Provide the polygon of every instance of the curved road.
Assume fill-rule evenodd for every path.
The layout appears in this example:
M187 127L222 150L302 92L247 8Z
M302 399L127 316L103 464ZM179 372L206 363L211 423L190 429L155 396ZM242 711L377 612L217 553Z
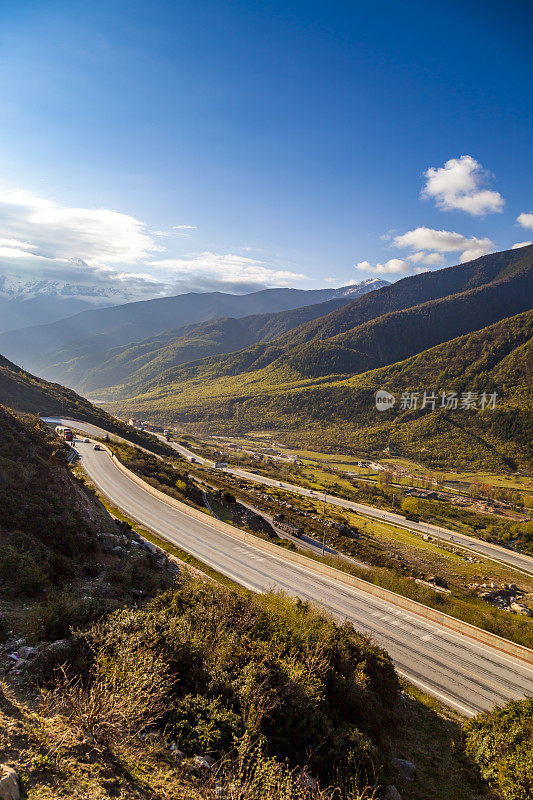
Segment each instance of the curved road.
M442 527L424 523L418 523L407 520L401 515L351 501L328 494L327 502L377 520L408 529L420 534L429 534L476 554L499 562L529 575L533 575L533 558L529 556ZM306 488L283 481L279 481L238 468L229 466L226 471L237 477L247 480L283 489L290 492L318 499L323 497L322 493L314 492ZM42 419L52 424L69 425L92 435L100 437L105 436L106 431L91 424L64 418L49 418ZM209 467L215 466L213 462L176 443L170 442L169 445L181 455L188 459L195 458L197 463ZM164 437L155 434L160 440L165 441Z
M141 523L241 584L255 591L279 590L320 605L342 620L348 620L390 653L400 674L449 705L468 715L533 693L533 665L446 629L411 612L401 610L390 603L317 574L313 569L287 562L281 553L277 556L233 537L229 525L227 535L214 527L209 517L199 520L153 495L122 472L106 451L94 451L92 443L76 441L75 445L86 473L103 494Z

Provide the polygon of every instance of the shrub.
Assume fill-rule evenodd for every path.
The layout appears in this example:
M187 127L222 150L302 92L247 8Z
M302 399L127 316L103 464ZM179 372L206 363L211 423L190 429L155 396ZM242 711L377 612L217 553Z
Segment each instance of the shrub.
M295 766L307 763L312 772L328 783L332 780L345 787L356 777L361 787L380 775L382 735L390 719L399 684L387 653L371 645L348 624L340 626L302 603L274 595L256 598L186 578L179 589L158 597L140 611L119 611L84 635L95 656L96 680L114 669L115 691L121 691L119 666L125 673L127 664L135 664L139 654L160 660L162 671L171 681L162 700L166 711L159 726L185 750L195 751L208 749L221 758L244 733L263 742L267 754Z
M482 776L498 788L505 800L529 800L533 795L533 697L523 700L511 701L504 706L482 714L467 722L464 727L466 752L479 766Z
M44 602L29 608L24 619L24 631L29 640L35 642L43 640L52 641L69 637L72 628L86 626L95 620L100 612L97 603L91 599L84 599L76 600L67 595L56 595L49 598Z

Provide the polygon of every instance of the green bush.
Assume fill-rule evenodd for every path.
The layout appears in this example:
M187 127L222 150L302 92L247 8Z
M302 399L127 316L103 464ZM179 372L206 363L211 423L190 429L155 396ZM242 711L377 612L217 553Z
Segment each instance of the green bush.
M390 658L347 624L340 626L302 603L274 595L255 598L186 578L178 590L159 596L140 611L121 610L85 634L89 652L95 653L96 671L133 663L140 653L157 657L170 680L164 697L165 713L159 727L184 750L195 753L209 750L218 757L228 752L244 734L264 743L267 754L295 766L307 764L311 771L327 783L332 781L345 786L356 777L361 788L380 775L384 736L398 692L398 682Z
M101 612L96 601L89 599L75 599L70 595L56 595L49 598L44 602L33 606L27 610L23 623L24 631L30 641L37 642L44 640L51 641L67 638L71 634L71 629L86 626L95 620Z
M486 712L467 722L464 727L466 752L479 767L483 777L498 788L505 800L529 800L533 795L533 697L518 701L511 701L502 708L497 708L490 712Z
M244 727L242 719L239 715L224 707L218 698L209 699L201 695L188 695L174 703L172 715L172 721L168 728L168 734L174 738L186 752L193 753L228 752L244 732Z

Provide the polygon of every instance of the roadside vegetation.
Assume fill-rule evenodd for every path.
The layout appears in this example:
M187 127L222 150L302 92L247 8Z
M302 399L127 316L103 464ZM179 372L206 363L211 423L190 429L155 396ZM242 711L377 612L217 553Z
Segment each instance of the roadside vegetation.
M328 515L338 515L338 519L350 523L354 533L362 538L354 538L331 528L327 529L326 542L342 553L364 561L368 568L339 557L323 556L304 549L308 557L326 562L338 569L375 584L527 647L533 647L533 620L492 606L477 597L464 581L454 580L451 593L440 593L430 586L415 583L415 578L429 577L421 570L424 566L420 557L417 562L391 555L390 545L373 534L374 529L382 533L388 526L363 520L356 515L328 506ZM283 547L295 549L295 544L280 537L260 514L243 517L236 513L240 500L272 516L282 510L286 520L304 528L306 532L320 539L324 530L323 522L301 517L298 512L302 509L313 510L318 517L322 508L322 503L288 493L276 488L257 487L227 474L187 464L187 473L182 462L176 459L161 459L122 443L106 442L120 460L153 487L174 498L190 504L207 513L205 502L207 496L210 508L224 520ZM531 581L512 570L480 560L474 567L463 560L471 581L487 579L486 572L502 580L520 580L527 591L531 589ZM440 560L446 563L451 559L461 560L449 545L449 552L440 547ZM420 548L436 546L420 539ZM202 483L206 491L199 487L198 481Z
M533 697L520 701L512 701L502 708L496 708L491 712L487 712L466 723L464 733L466 747L465 752L479 767L483 777L497 787L505 800L529 800L533 795Z
M115 509L113 520L92 491L66 466L67 448L38 419L0 409L0 553L19 560L4 562L0 585L0 763L14 767L23 797L32 800L97 800L109 796L130 800L170 796L180 800L363 800L384 796L387 785L395 785L405 800L463 800L465 795L485 800L495 798L463 746L459 719L399 681L388 655L348 625L340 626L305 603L276 595L252 596L245 589L219 585L214 570L209 578L176 570L149 532L134 528ZM394 757L416 762L417 779L409 783L394 764ZM185 496L189 483L174 490Z

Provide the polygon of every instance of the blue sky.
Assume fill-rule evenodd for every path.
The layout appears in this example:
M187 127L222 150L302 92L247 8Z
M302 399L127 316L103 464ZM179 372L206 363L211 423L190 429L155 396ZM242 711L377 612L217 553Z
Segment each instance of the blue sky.
M13 275L53 277L127 287L141 296L191 288L241 290L267 285L325 286L378 276L393 279L533 239L533 174L530 36L533 20L530 2L311 2L131 2L0 2L0 270Z

